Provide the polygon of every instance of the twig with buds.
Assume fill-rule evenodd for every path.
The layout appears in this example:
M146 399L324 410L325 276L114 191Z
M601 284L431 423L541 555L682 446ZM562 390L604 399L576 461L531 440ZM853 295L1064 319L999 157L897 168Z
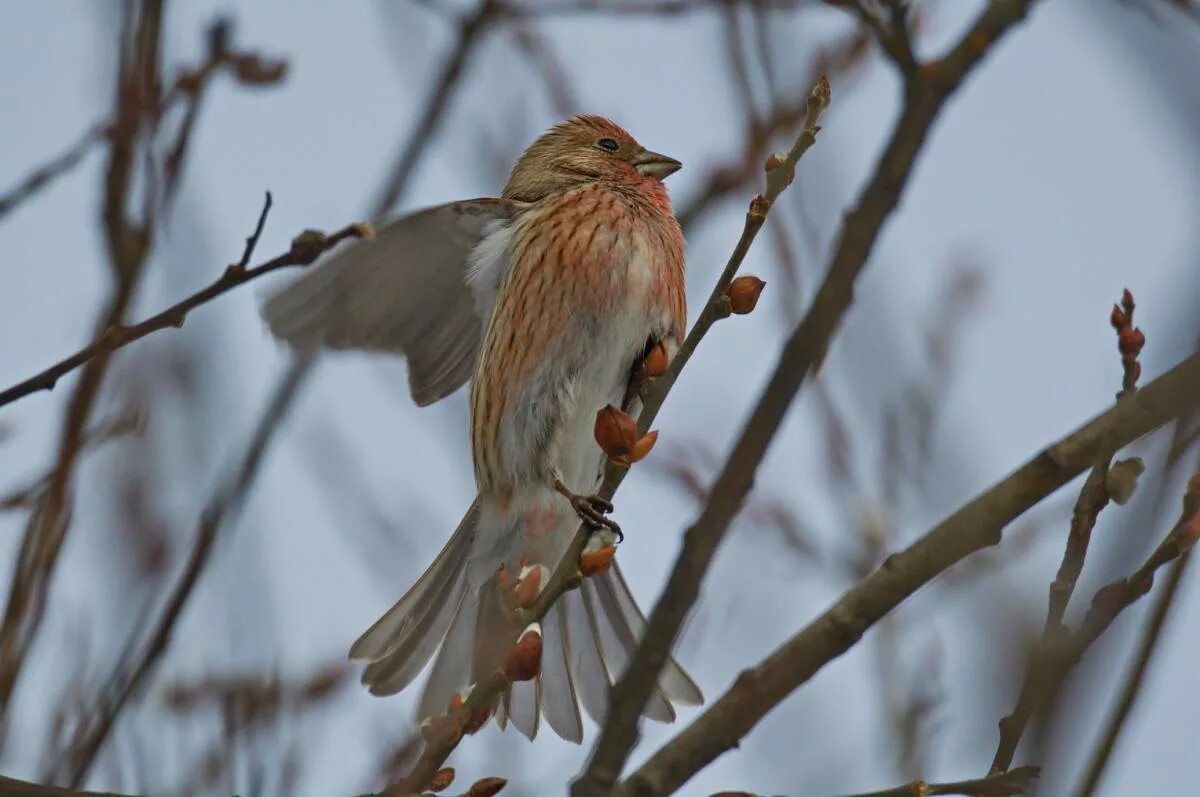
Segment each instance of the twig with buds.
M35 392L53 389L60 378L100 355L107 355L154 332L171 327L180 328L191 311L236 287L283 268L310 264L321 255L347 240L369 238L374 234L371 226L365 223L353 223L329 235L315 230L308 230L295 237L288 251L254 267L248 266L264 227L272 202L271 196L268 192L254 232L246 240L246 245L240 261L231 265L212 283L173 305L136 324L116 324L108 327L101 336L75 353L35 375L0 392L0 407Z
M1092 533L1100 513L1111 501L1123 506L1132 496L1144 467L1143 460L1135 457L1111 463L1111 457L1104 457L1093 465L1076 501L1061 564L1049 589L1048 608L1044 627L1014 710L999 721L999 739L990 772L1003 772L1010 767L1021 738L1036 706L1030 700L1039 687L1035 684L1045 669L1045 659L1057 638L1064 631L1062 621L1085 563ZM1116 332L1123 370L1122 388L1117 394L1118 403L1135 392L1142 368L1138 359L1145 342L1145 335L1132 324L1135 304L1131 291L1125 289L1120 305L1114 305L1109 321Z
M665 399L698 344L716 322L730 315L735 299L729 294L737 273L773 201L792 179L796 162L815 141L818 120L829 101L829 84L823 78L812 92L809 117L795 147L785 156L780 156L773 168L786 170L788 177L769 184L767 194L754 199L741 238L701 313L676 355L667 366L665 349L653 345L632 378L639 385L644 404L636 424L626 411L635 395L627 396L626 408L605 407L598 411L595 428L597 442L610 458L598 496L610 500L632 464L649 452L658 435L649 429ZM425 789L465 734L473 733L487 721L497 700L524 671L516 665L533 663L535 645L540 660L540 621L563 593L577 586L582 578L604 572L615 553L615 538L605 528L597 531L584 522L579 529L556 569L546 574L538 572L533 602L520 601L514 613L515 622L528 626L519 639L525 642L525 654L517 653L523 644L520 640L503 667L481 683L476 683L445 715L427 720L424 726L426 747L408 775L382 791L381 796L396 797ZM749 313L762 286L744 284L735 291L738 309ZM520 589L520 574L515 589Z

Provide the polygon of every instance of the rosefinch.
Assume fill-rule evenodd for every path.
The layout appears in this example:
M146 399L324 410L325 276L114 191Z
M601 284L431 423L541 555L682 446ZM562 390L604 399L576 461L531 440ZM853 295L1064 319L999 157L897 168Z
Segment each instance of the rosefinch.
M577 513L597 525L610 507L595 497L605 458L593 436L595 413L607 404L621 405L640 357L661 342L673 356L685 332L683 239L662 180L681 166L677 160L648 151L618 125L597 116L580 116L550 129L520 156L500 197L451 203L414 213L383 228L376 239L346 249L269 300L263 311L274 333L297 347L364 348L398 352L407 357L412 398L422 406L442 398L471 378L470 427L478 496L445 547L412 588L351 647L350 658L368 663L362 678L374 694L396 694L413 680L442 645L419 705L420 717L442 715L453 695L495 671L520 633L505 610L497 571L503 563L508 583L529 563L555 568L578 525ZM583 737L579 701L599 723L612 679L621 673L644 627L644 618L616 566L563 596L543 621L544 649L539 677L515 684L496 713L533 739L542 713L559 736L578 742ZM673 659L665 668L645 714L660 721L674 720L673 703L702 703L700 690Z

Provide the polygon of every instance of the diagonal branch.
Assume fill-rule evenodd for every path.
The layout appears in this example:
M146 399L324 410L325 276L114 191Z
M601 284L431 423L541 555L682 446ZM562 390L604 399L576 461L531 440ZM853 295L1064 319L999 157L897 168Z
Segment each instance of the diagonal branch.
M758 467L807 374L819 366L840 321L852 301L854 285L886 220L893 213L931 128L945 102L987 51L987 46L1024 16L1032 0L989 3L960 43L942 60L922 68L922 80L906 85L906 104L888 145L856 208L847 215L828 272L808 312L786 343L769 382L717 480L701 515L689 529L667 584L648 620L646 631L625 673L611 691L610 710L588 767L572 789L574 797L608 794L619 776L636 740L639 717L719 546L751 488ZM636 795L641 784L633 784L623 791Z
M893 788L845 796L849 797L933 797L937 795L965 795L969 797L1001 797L1005 795L1024 795L1040 774L1040 768L1033 766L1027 766L979 779L933 784L918 780Z
M76 788L82 783L103 747L118 716L129 701L144 685L167 649L180 617L210 559L220 531L239 510L253 484L269 445L287 412L299 386L308 372L310 359L298 359L277 387L242 458L228 483L220 487L202 512L188 559L169 593L159 618L148 636L146 645L136 658L119 661L106 686L101 692L96 704L83 713L84 720L76 727L69 746L56 766L56 779L65 779Z
M714 324L730 314L729 288L770 208L771 200L761 196L753 200L742 235L698 318L665 373L647 383L642 398L643 407L638 419L638 437L645 435L678 377L699 344ZM581 576L579 569L580 558L593 530L586 523L582 523L560 561L531 605L519 614L518 628L541 620L563 593L578 586ZM461 740L463 729L459 728L451 729L457 732L428 735L422 753L407 775L389 786L381 795L399 797L425 789ZM774 199L790 183L796 163L815 141L819 116L829 102L829 83L822 78L813 90L808 105L808 120L790 152L769 170L766 195ZM473 685L457 715L461 718L460 725L491 710L497 700L510 685L502 672L496 672L486 681ZM598 494L607 500L612 498L629 470L610 461ZM434 718L438 723L453 716Z
M195 308L216 298L236 287L282 268L307 265L345 240L371 237L371 227L363 223L351 224L330 235L310 230L296 237L288 251L257 266L247 267L262 232L271 204L271 197L268 193L254 233L247 240L241 261L226 268L220 277L202 289L160 312L140 322L131 325L115 324L110 326L94 341L73 354L39 373L0 392L0 407L35 392L53 389L59 378L102 355L106 356L119 349L154 332L171 327L182 327L188 314Z
M924 585L972 553L999 543L1004 526L1084 471L1091 464L1195 408L1200 394L1200 354L1196 354L1145 386L1140 391L1031 458L1016 471L972 500L901 552L890 556L875 572L843 595L837 602L753 668L743 671L731 688L687 728L651 757L616 793L624 797L670 794L707 763L736 745L776 704L853 646L870 627Z

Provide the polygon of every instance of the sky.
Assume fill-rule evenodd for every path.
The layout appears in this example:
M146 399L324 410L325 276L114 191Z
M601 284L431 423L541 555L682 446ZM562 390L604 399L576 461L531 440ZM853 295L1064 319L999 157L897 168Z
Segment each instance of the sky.
M1179 78L1200 69L1200 31L1169 12L1151 16L1114 0L1045 0L984 62L938 120L895 217L885 228L819 381L852 426L853 492L827 478L823 405L811 388L798 400L764 464L754 496L786 507L822 551L852 550L863 517L883 517L894 546L916 536L1045 445L1108 406L1121 378L1107 311L1125 286L1136 293L1148 378L1183 359L1196 335L1200 84ZM326 357L286 421L244 510L224 535L154 684L223 671L301 673L343 656L348 644L422 572L473 496L463 393L425 410L407 400L403 364L377 355ZM167 67L201 59L204 27L219 13L234 18L236 43L290 62L283 86L253 90L219 79L206 99L176 206L165 222L134 314L139 318L199 288L237 258L269 189L275 200L257 255L275 255L303 228L331 229L364 218L452 36L443 16L406 0L169 2ZM201 507L241 450L289 354L267 334L256 310L273 281L236 290L118 357L105 410L150 370L187 355L195 374L159 397L137 464L119 447L89 455L81 471L75 521L31 674L20 684L16 737L0 762L4 773L34 777L49 718L45 702L68 682L85 691L103 676L117 643L159 594L125 582L121 530L110 520L112 474L139 467L159 471L163 490L153 498L178 562ZM810 299L842 214L868 178L898 108L897 78L873 55L861 72L833 85L833 103L778 219L798 251L800 279L792 291L765 233L744 267L769 281L761 312L719 324L684 373L659 418L661 463L629 478L617 499L622 565L644 607L657 595L696 503L660 472L672 454L711 476L764 384L791 323ZM564 65L578 110L611 115L648 146L685 163L668 185L679 206L697 194L711 163L728 161L740 148L743 107L727 75L719 14L698 12L667 19L579 14L538 24ZM1039 624L1076 485L1047 502L1032 549L956 592L934 585L897 614L895 671L923 674L934 660L943 699L921 777L936 781L984 774L999 718L1016 694L995 641L1004 624ZM97 211L103 159L96 154L0 222L0 383L12 384L86 342L108 285ZM685 787L685 795L735 788L770 794L828 794L883 787L904 780L881 703L877 640L871 634L768 717L748 739ZM10 7L0 34L0 191L108 114L115 39L111 5L50 0ZM800 556L750 513L737 522L712 571L680 654L710 697L817 614L851 584L827 559ZM407 208L498 192L510 157L558 115L510 34L495 32L476 55L402 203ZM1192 675L1200 661L1194 570L1102 795L1184 794L1200 777L1190 731L1200 703ZM411 727L411 695L380 701L354 686L293 730L305 752L304 794L347 794L369 788L380 751ZM460 772L512 776L514 794L541 793L578 771L595 729L579 748L542 735L534 743L490 728L454 754ZM0 492L43 471L51 460L68 383L0 410ZM823 7L778 17L770 31L779 94L801 98L814 50L847 27L844 15ZM903 503L884 496L877 468L886 414L916 390L937 408L927 446L909 466ZM688 237L689 302L699 309L737 236L749 189L711 211ZM1152 541L1166 526L1139 528L1137 507L1105 513L1081 597L1136 563L1106 556L1124 533ZM150 745L168 774L210 727L158 729L153 694L117 730ZM1144 607L1132 609L1101 648L1081 728L1093 731ZM957 36L980 3L921 3L930 16L921 51L935 53ZM944 284L963 269L980 276L980 296L953 327L945 314ZM1042 794L1064 793L1079 762L1068 754L1048 765ZM952 368L930 368L926 331L948 334ZM0 558L12 560L23 518L0 514ZM635 765L674 730L648 726ZM80 634L91 641L92 660L66 654ZM1161 471L1161 445L1138 448ZM100 768L95 786L111 785L115 766Z

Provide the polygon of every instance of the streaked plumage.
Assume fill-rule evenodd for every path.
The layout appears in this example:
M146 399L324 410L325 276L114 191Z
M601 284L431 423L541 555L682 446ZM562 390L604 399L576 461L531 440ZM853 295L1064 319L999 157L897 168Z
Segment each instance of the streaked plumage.
M492 671L517 635L501 611L493 579L501 562L515 569L523 556L553 569L580 522L569 502L553 488L556 479L581 496L597 490L604 458L591 434L596 411L607 404L621 404L633 367L650 343L662 341L672 355L682 341L685 325L683 240L662 181L679 163L645 150L623 129L600 117L582 116L559 125L540 137L519 159L500 198L453 203L412 214L385 227L376 240L347 249L268 301L263 312L274 332L297 347L366 348L398 352L408 359L411 392L418 404L432 403L470 379L471 441L479 494L444 549L410 591L354 644L350 657L369 663L362 678L377 695L404 689L438 653L419 706L422 717L443 713L451 696ZM644 619L617 567L562 597L545 620L542 674L536 681L517 684L497 716L533 738L541 714L564 739L582 739L580 704L597 720L602 718L609 683L621 672L642 630ZM699 703L700 691L678 665L670 661L646 714L665 722L675 718L671 703Z

